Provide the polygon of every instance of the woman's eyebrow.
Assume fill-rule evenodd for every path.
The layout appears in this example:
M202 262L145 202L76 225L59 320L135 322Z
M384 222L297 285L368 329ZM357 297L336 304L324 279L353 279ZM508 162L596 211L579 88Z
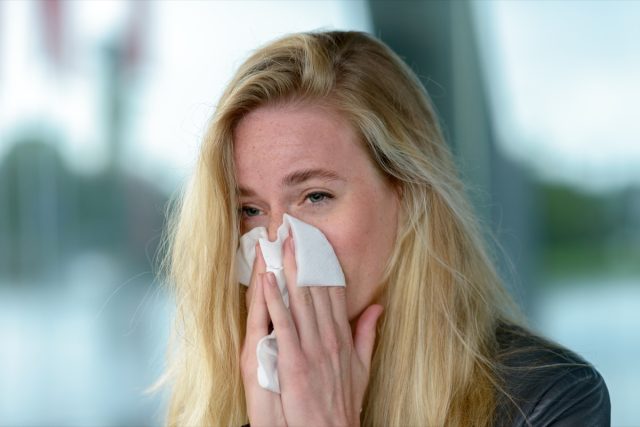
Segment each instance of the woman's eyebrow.
M295 171L285 176L280 184L283 186L292 186L297 185L314 178L318 178L330 181L346 181L335 172L327 169L317 168L306 169Z
M240 197L255 197L256 195L255 191L252 190L252 189L244 187L240 187L238 188Z
M314 178L318 178L330 181L345 181L345 179L333 171L327 169L317 168L313 168L311 169L304 169L292 172L284 177L281 182L281 185L285 187L298 185L306 181ZM256 197L256 192L250 188L244 187L239 187L239 194L243 197Z

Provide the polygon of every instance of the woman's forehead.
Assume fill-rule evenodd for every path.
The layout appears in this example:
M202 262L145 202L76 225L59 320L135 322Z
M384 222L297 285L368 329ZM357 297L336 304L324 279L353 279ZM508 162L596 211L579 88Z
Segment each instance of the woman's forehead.
M238 178L268 178L260 175L284 175L293 169L326 169L344 173L352 172L359 167L363 160L367 161L367 155L350 123L337 113L326 108L311 105L302 107L280 106L262 107L250 113L239 122L234 133L234 158Z

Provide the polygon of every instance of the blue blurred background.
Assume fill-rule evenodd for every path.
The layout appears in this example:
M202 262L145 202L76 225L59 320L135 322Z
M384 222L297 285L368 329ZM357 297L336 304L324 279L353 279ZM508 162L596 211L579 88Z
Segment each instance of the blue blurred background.
M0 426L136 426L161 424L166 395L144 396L143 391L161 373L172 312L171 300L155 277L155 262L167 202L179 189L191 170L206 121L231 74L252 49L284 33L316 29L355 29L371 32L386 42L416 70L433 98L478 213L508 258L499 268L536 329L581 354L598 368L610 386L614 426L639 426L640 346L640 108L640 1L565 2L289 1L210 1L178 2L41 0L0 2Z

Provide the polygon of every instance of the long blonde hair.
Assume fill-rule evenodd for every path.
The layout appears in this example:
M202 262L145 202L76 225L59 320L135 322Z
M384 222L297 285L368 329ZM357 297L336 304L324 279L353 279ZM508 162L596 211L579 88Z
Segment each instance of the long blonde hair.
M496 341L495 330L499 321L513 321L513 306L496 273L465 195L427 94L417 77L389 48L369 35L358 32L318 32L289 35L256 51L243 63L224 93L204 139L195 172L170 223L164 267L175 292L177 311L165 378L172 390L167 422L168 426L240 425L248 422L238 359L244 335L245 317L243 291L234 274L235 254L239 238L238 210L233 160L233 129L244 114L266 104L300 101L326 103L345 115L357 131L379 169L399 186L402 196L401 215L394 252L388 263L381 302L385 307L372 364L371 377L361 416L363 425L485 426L491 423L500 384L495 368Z

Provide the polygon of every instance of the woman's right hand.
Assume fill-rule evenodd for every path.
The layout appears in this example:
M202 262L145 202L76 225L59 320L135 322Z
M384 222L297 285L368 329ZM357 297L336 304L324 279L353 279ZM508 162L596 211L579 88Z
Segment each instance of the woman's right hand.
M256 244L256 255L249 287L247 291L248 309L247 323L245 339L242 347L240 361L248 415L251 427L268 426L286 426L280 395L263 388L258 384L257 373L257 344L260 339L268 334L270 320L263 290L266 283L266 264L262 255L259 244Z

